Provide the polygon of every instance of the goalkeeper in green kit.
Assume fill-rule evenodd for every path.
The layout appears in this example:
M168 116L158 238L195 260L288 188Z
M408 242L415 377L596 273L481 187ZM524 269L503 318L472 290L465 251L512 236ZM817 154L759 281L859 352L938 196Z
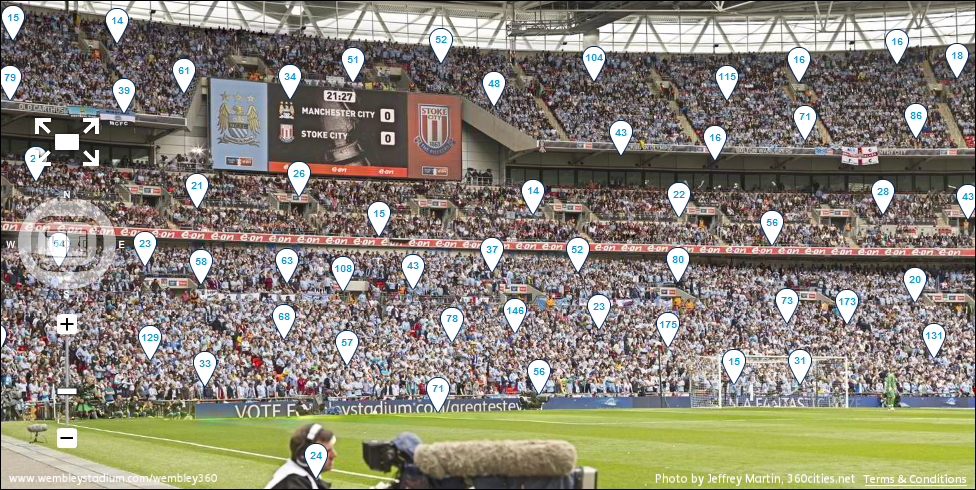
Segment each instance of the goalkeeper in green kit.
M889 372L885 377L884 386L884 394L885 404L889 410L894 410L897 397L897 379L893 373Z

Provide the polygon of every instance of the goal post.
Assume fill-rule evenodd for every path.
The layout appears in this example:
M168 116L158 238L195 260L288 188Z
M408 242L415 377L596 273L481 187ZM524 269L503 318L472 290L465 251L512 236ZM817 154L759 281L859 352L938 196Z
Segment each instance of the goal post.
M700 357L689 359L689 372L691 376L690 399L692 408L763 407L835 408L849 408L849 363L845 357L814 357L811 367L802 385L797 383L788 364L788 356L760 356L746 354L746 365L736 385L732 385L726 374L720 357Z

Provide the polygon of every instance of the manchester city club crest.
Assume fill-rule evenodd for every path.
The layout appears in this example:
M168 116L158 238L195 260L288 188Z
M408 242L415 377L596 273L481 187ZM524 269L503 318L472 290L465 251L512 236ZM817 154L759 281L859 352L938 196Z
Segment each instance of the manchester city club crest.
M218 128L220 134L218 142L222 144L233 144L253 146L260 146L259 133L261 127L261 123L258 112L253 103L255 99L254 95L243 96L239 94L231 95L223 92L220 96L222 101L219 109Z
M430 155L442 155L448 152L456 143L451 134L450 113L450 108L446 106L419 104L419 134L414 140L421 150Z
M279 119L294 119L295 109L293 103L289 101L284 101L279 104Z
M294 141L294 130L292 124L280 124L279 140L284 143L289 143Z

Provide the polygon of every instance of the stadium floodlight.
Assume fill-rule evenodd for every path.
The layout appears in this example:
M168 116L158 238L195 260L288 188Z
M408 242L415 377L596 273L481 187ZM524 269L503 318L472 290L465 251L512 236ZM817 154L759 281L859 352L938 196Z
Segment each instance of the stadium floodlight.
M735 385L731 385L725 377L721 357L698 357L693 359L688 367L692 377L690 399L692 408L766 407L801 408L849 408L849 361L842 357L814 357L809 371L803 383L799 385L791 375L787 356L748 355L748 364Z

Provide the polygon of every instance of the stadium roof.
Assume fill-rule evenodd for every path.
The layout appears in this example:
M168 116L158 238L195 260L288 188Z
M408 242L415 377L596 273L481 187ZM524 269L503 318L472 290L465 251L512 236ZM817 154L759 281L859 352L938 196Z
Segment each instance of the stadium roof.
M431 27L445 27L454 32L456 45L521 50L558 50L579 51L595 43L610 51L645 51L683 53L786 51L798 45L813 51L882 49L885 32L899 27L910 35L912 46L975 42L976 7L972 1L887 2L751 1L608 1L604 2L492 1L384 1L362 2L246 1L173 1L34 1L17 3L56 9L68 8L84 13L102 15L112 8L126 8L131 18L208 27L227 27L277 33L300 33L336 38L414 43L425 42Z

